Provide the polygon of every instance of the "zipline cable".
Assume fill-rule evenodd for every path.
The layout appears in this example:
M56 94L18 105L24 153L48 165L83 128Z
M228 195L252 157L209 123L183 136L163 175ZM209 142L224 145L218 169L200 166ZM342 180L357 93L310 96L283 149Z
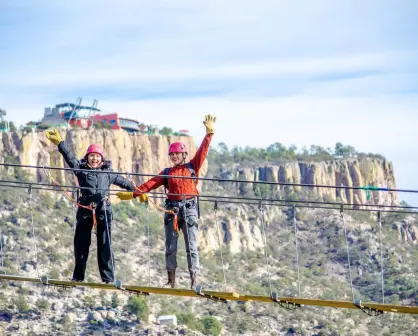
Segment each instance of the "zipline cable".
M280 202L294 204L308 204L331 205L336 205L340 206L342 204L346 207L348 206L365 207L377 207L377 205L369 204L343 203L321 201L301 200L274 199L268 198L264 201L273 202ZM1 183L12 183L19 184L15 186L19 187L18 185L30 185L45 186L49 187L54 186L55 188L48 189L46 188L35 188L33 189L53 190L57 190L56 188L70 188L82 190L83 189L91 189L88 187L83 187L51 184L35 183L23 181L18 181L0 180L0 186L9 187L13 187L16 185L7 185ZM206 195L202 194L198 197L207 198L215 198L221 202L221 199L231 200L229 199L238 200L253 201L257 201L257 203L251 203L254 204L258 204L258 198L248 197L231 196L211 195ZM418 207L406 206L389 205L385 205L384 208L395 209L407 209L411 210L415 209L418 210ZM96 188L97 190L101 190L113 192L118 192L118 189L114 189ZM170 194L173 195L185 197L196 196L189 194ZM166 195L165 193L159 192L153 192L147 194L154 195ZM355 209L345 208L347 210L351 210L368 211L368 209ZM387 212L387 210L383 210L381 211ZM22 187L23 188L28 188L26 186ZM376 209L371 211L377 211ZM245 204L249 204L248 202Z
M133 176L152 177L160 176L165 178L188 179L195 179L205 181L221 182L236 183L259 184L282 186L317 188L345 189L350 190L368 190L392 192L418 193L418 190L402 189L396 189L368 186L340 186L332 185L312 184L308 184L284 182L255 181L242 180L236 179L223 179L215 178L195 177L183 176L165 175L155 174L133 173L129 173ZM64 168L43 166L0 163L0 166L18 167L22 168L47 169L64 170L77 171L92 172L88 169L70 168ZM126 172L111 172L114 174L126 175ZM109 172L99 170L94 173L107 173Z
M234 197L211 195L200 195L199 197L200 201L209 202L215 202L216 200L220 203L240 204L245 205L257 205L259 202L243 202L248 198L238 198L242 200L238 201L231 201L238 197ZM339 210L339 207L324 207L320 206L300 205L295 205L296 208L326 209L331 210ZM383 213L410 214L418 215L418 212L414 211L388 210L380 210ZM295 202L291 200L279 200L289 204L264 203L264 205L272 206L287 207ZM25 185L9 185L1 184L0 180L0 187L6 187L27 189L27 187L32 183L28 182L24 182ZM374 212L379 211L376 209L365 209L349 208L345 208L346 211ZM48 191L60 191L56 188L40 188L33 185L32 189ZM148 193L155 198L165 199L166 197L157 195L162 195L165 193ZM404 207L398 206L397 208L404 209L417 209L417 207ZM302 201L306 204L310 204L312 201ZM327 202L323 202L319 204L328 204ZM73 188L77 189L80 187L73 186ZM183 194L179 194L177 195L186 196ZM120 191L119 189L114 191ZM112 192L111 195L115 195ZM387 207L392 207L390 206L384 206Z

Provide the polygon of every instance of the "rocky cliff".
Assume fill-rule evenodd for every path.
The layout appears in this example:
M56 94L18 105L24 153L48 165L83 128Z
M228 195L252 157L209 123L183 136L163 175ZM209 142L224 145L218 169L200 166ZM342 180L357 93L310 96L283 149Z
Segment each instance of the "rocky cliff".
M386 188L396 188L395 176L392 163L384 160L365 157L358 159L337 160L318 162L303 162L293 161L264 166L226 168L222 166L219 170L219 175L224 178L229 178L247 181L263 181L288 183L309 184L339 186L343 185L356 187L371 186ZM366 203L380 205L389 205L398 204L398 197L396 192L371 192L368 198L366 191L361 189L353 190L348 189L322 188L303 188L303 189L312 191L316 198L326 201L340 201L357 204ZM272 190L283 196L303 192L301 187L275 186ZM253 185L246 183L239 183L234 187L240 194L244 195L255 189Z
M181 141L187 144L190 156L196 152L196 146L193 137L183 137L135 134L131 135L124 131L115 131L99 129L89 131L81 130L60 130L60 135L69 145L77 157L83 157L88 146L93 143L103 146L107 158L111 160L114 171L150 174L156 174L166 167L170 166L168 155L167 155L170 142ZM62 157L55 147L45 136L42 132L25 133L0 133L2 138L0 142L0 162L16 162L27 165L62 167L66 166ZM71 173L53 172L58 181L63 184L71 184L75 182ZM48 182L47 177L42 169L27 169L39 181ZM144 181L144 177L134 177L137 183ZM207 163L202 170L203 175L206 171Z
M219 167L219 176L223 178L230 178L248 181L263 181L329 185L366 186L371 185L379 187L396 188L394 172L392 164L386 160L374 159L365 157L360 159L338 160L319 162L300 162L294 161L279 163L274 165L249 167ZM193 137L173 137L157 135L130 135L126 132L97 129L92 131L78 130L61 130L61 136L67 141L77 157L83 156L89 144L94 143L102 145L108 158L112 160L114 170L118 171L151 174L157 173L170 164L167 153L169 144L174 141L182 141L186 143L192 156L197 151ZM27 165L65 167L64 161L54 146L46 138L42 132L25 134L10 132L0 134L2 138L0 142L0 162L8 162L12 160ZM368 203L383 205L398 204L398 198L396 193L381 192L371 192L368 200L365 190L349 190L326 188L311 188L319 199L330 201L342 201L355 204ZM243 195L255 187L249 183L239 183L231 189L228 185L228 191L236 191ZM277 187L273 188L284 196L290 193L301 193L301 187ZM71 174L54 172L61 183L74 183L73 178ZM39 168L36 173L37 179L45 181L44 171ZM206 173L207 163L201 172L203 177ZM142 182L144 178L138 177L135 182ZM36 174L32 168L31 173Z

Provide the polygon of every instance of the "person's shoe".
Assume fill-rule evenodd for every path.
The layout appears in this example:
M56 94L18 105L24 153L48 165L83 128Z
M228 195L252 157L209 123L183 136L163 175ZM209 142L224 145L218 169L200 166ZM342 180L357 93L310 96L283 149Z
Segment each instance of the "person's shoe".
M84 280L74 279L74 278L70 280L73 282L84 282Z
M168 273L168 283L167 281L166 286L169 285L172 287L170 288L175 288L175 270L169 270Z
M195 286L197 282L197 272L193 272L191 273L190 274L191 288L192 290Z

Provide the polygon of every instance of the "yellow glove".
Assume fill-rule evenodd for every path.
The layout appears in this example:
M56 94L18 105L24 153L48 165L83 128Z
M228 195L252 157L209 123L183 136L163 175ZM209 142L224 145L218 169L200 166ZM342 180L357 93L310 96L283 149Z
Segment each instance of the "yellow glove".
M149 199L148 198L146 194L141 194L139 198L139 201L141 202L145 202Z
M209 114L205 116L205 121L202 123L205 125L206 129L206 134L213 134L214 132L214 127L216 122L216 118Z
M134 198L133 193L134 192L119 192L115 194L118 196L117 197L121 200L130 200Z
M55 130L49 131L45 131L45 134L48 139L56 145L58 146L62 139L59 134L57 130L53 129Z

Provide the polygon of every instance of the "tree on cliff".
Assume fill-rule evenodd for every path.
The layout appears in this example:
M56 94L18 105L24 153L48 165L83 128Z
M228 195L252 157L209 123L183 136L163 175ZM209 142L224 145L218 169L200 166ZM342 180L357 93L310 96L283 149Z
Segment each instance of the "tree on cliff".
M340 142L337 142L335 146L334 155L335 157L339 157L343 158L352 157L356 156L357 152L356 152L355 148L349 145L345 146Z

